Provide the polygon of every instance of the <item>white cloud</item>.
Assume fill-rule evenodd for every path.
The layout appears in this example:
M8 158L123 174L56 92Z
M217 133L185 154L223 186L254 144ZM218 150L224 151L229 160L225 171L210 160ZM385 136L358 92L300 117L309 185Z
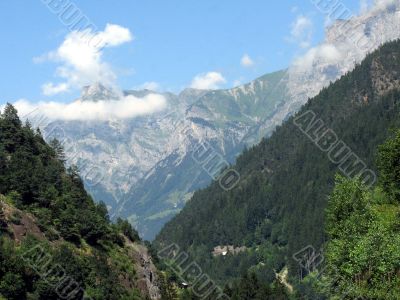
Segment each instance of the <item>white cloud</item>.
M105 30L102 32L97 33L96 38L98 42L96 46L100 48L105 47L109 47L121 45L121 44L132 41L133 37L129 29L123 27L115 24L107 24Z
M248 54L247 54L243 55L243 56L241 60L241 65L244 67L252 67L254 64L254 62Z
M393 5L398 4L398 0L375 0L372 9L385 9L389 6Z
M193 80L190 87L192 88L199 89L206 89L204 90L211 89L218 89L220 85L226 83L226 79L223 77L221 73L215 72L207 72L209 73L205 73L197 75Z
M68 90L68 84L64 83L56 84L51 83L47 83L42 85L42 91L44 95L49 96L50 96L64 92Z
M333 45L329 44L323 44L308 50L306 54L298 58L294 62L292 66L303 72L309 70L313 65L315 61L323 62L329 64L334 64L338 62L341 58L341 54L339 50Z
M358 25L365 21L365 17L371 18L380 15L379 10L386 9L392 5L396 5L396 7L400 7L399 0L360 0L360 4L362 12L359 17L354 16L347 23L336 23L336 25L329 28L333 36L341 36L347 33L350 29L353 35L345 39L337 39L334 45L327 41L315 47L308 49L306 53L300 57L296 58L292 66L292 71L301 73L311 71L314 64L319 65L338 65L342 64L343 60L354 60L354 57L364 57L365 53L371 51L377 47L381 42L397 38L397 34L398 30L397 25L393 30L388 30L385 37L379 35L381 31L379 27L375 27L370 37L365 36L364 29ZM293 31L293 35L303 31L298 28L308 27L300 24L310 24L305 20L296 22L298 29ZM388 19L396 26L399 22L394 19ZM364 48L364 44L368 46Z
M160 90L160 86L159 83L155 82L146 82L134 88L136 90L145 90L156 91Z
M313 23L311 19L300 14L292 24L291 29L291 35L290 40L294 42L298 43L301 48L306 48L310 47L312 38L313 28Z
M363 14L369 11L372 12L386 9L390 6L395 5L399 6L399 4L398 0L360 0L360 10L362 14Z
M68 34L59 48L38 58L34 58L34 62L41 62L48 60L60 63L56 71L56 75L66 81L56 86L50 82L43 85L42 90L45 95L53 95L57 93L64 92L72 88L81 88L82 86L91 84L94 82L99 82L112 86L117 78L110 65L102 60L102 49L110 47L115 47L131 41L133 37L129 29L113 24L107 24L104 31L98 32L93 32L89 29L84 31L74 31Z
M125 119L154 113L162 110L168 105L164 96L155 94L150 94L143 98L138 98L131 95L122 98L118 100L107 100L94 102L92 101L84 101L78 100L71 103L47 102L32 103L26 100L17 100L14 104L18 111L20 116L30 115L34 111L52 120L77 121L104 121L112 119Z

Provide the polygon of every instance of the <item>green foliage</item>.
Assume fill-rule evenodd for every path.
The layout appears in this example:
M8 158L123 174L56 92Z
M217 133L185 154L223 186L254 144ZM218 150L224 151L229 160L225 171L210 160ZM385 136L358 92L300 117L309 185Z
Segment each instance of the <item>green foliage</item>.
M159 278L159 284L161 291L161 296L163 300L179 300L178 291L178 290L175 284L171 284L171 282L174 282L169 278L166 277L169 275L163 272L159 272L158 276Z
M58 159L63 163L65 163L66 159L66 158L63 147L60 141L59 141L55 138L51 140L50 139L49 145L54 151L57 158Z
M20 300L24 298L26 292L25 283L23 279L20 275L11 273L7 273L1 278L0 285L0 293L5 297L10 300Z
M56 226L62 237L66 240L76 244L77 246L80 242L80 238L76 215L74 213L76 212L70 207L68 207L68 208L60 213Z
M362 297L369 299L398 299L400 282L400 207L398 203L398 158L399 130L396 136L386 142L379 149L380 185L372 190L367 190L358 179L352 180L339 177L329 202L327 213L327 221L326 228L329 239L326 249L327 269L327 279L330 283L329 293L333 296L337 296L347 294L349 298Z
M129 238L131 242L139 241L140 239L138 232L137 232L127 220L124 220L120 218L118 218L115 225L117 226L115 227L127 237Z
M352 236L357 234L366 232L373 217L371 205L371 197L369 193L362 184L360 180L350 180L342 176L337 176L336 181L336 187L329 199L329 203L326 212L327 231L329 239L333 239Z
M329 299L327 295L329 294L330 286L328 285L332 282L327 281L326 277L321 278L317 272L310 273L304 278L296 284L295 288L295 292L292 299L313 300L325 300Z
M284 287L280 283L276 281L269 285L264 283L260 282L259 278L253 273L249 274L246 273L239 281L234 283L232 287L227 287L225 290L226 294L233 300L269 300L282 300L289 299L289 295Z
M110 230L108 226L108 222L105 218L103 212L98 213L94 213L93 211L88 210L83 212L80 217L82 218L82 222L77 222L80 230L80 233L85 239L89 244L94 245L100 240L107 236Z
M379 155L378 164L380 171L380 183L383 189L393 201L400 202L400 130L398 130L394 133L394 137L379 147Z
M20 300L25 299L26 295L27 287L29 284L26 280L23 270L24 267L16 253L14 245L11 241L0 236L0 294L7 299L16 300Z
M8 193L5 200L8 204L10 204L14 206L20 206L22 205L22 201L21 196L18 192L14 191L12 191Z

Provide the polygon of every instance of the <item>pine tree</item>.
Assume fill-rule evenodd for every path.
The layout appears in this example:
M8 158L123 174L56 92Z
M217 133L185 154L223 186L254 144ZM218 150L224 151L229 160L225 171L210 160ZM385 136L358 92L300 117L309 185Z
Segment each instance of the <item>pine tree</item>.
M379 147L378 165L380 169L380 183L385 192L395 201L400 202L400 130L397 130L394 135L395 136Z
M66 162L66 156L64 150L64 149L61 143L58 139L54 138L49 142L49 144L55 152L57 159L64 163Z
M0 231L3 227L4 229L7 225L5 218L5 214L3 208L3 207L0 203Z
M14 106L9 103L7 103L3 113L2 116L4 120L12 124L16 127L21 127L21 122L18 116L18 113Z
M178 295L177 290L173 283L168 281L165 274L160 272L158 275L159 279L159 282L161 297L164 300L177 300L179 299Z

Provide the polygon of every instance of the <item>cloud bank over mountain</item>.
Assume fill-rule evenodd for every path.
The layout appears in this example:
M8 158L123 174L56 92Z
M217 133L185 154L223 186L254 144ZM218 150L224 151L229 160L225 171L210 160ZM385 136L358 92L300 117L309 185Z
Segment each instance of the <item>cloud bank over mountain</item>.
M33 112L37 112L51 120L76 121L106 121L112 119L126 119L151 114L163 110L167 104L166 98L161 95L155 94L150 94L142 98L138 98L130 95L117 100L85 101L77 100L71 103L61 103L52 101L46 102L32 103L26 100L18 100L14 104L19 112L20 116L29 116Z

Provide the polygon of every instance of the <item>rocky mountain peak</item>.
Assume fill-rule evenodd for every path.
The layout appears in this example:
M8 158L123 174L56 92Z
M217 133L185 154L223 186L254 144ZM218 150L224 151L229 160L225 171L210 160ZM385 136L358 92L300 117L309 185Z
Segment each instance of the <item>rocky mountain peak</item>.
M111 100L115 100L119 99L118 94L110 88L105 86L101 83L97 82L93 84L82 88L81 96L81 100L84 101L92 101Z
M209 92L208 90L203 90L191 88L187 88L180 92L180 93L178 97L183 101L188 104L194 103L199 98Z
M351 34L355 35L358 34L358 40L363 34L372 39L378 39L380 36L371 36L371 30L377 30L378 25L383 27L378 29L384 34L389 34L399 22L392 19L395 18L400 22L400 2L394 1L381 1L381 3L376 3L373 8L370 8L369 11L359 16L354 16L349 19L336 19L326 30L326 43L335 43L352 38L347 35ZM385 42L386 38L382 41Z
M345 20L341 19L337 20L327 28L325 41L316 47L309 49L305 55L295 61L289 70L289 88L291 96L301 105L309 98L316 96L320 90L341 77L344 74L352 70L356 64L361 62L367 54L372 52L385 43L400 38L400 3L397 1L386 1L376 1L375 5L365 12L358 16L354 16Z

